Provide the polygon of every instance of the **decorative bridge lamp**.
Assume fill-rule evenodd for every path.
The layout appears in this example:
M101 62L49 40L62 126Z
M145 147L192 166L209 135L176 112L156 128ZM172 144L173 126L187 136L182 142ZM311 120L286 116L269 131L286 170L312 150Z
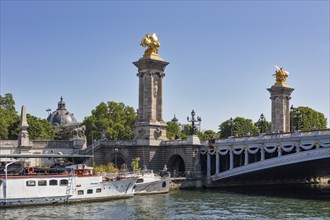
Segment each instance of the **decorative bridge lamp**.
M231 129L230 127L231 131L230 129L231 134L230 132L231 136L233 136L233 132L234 122L232 117L231 116L230 121Z
M298 107L295 113L295 117L297 121L297 125L296 126L297 130L300 130L300 119L302 116L301 112L300 111Z
M290 108L290 113L292 114L291 119L292 119L291 122L291 130L293 130L293 119L295 119L297 124L296 125L295 129L298 130L300 129L300 119L302 116L302 114L300 110L299 109L298 107L294 113L294 108L292 104Z
M192 123L192 125L190 131L190 135L192 135L196 134L196 131L197 129L195 125L195 122L200 122L196 125L199 125L199 127L202 120L201 117L197 116L197 119L195 119L195 112L196 111L192 110L191 114L191 118L190 120L188 115L187 120L187 121Z
M266 120L263 113L260 115L259 121L258 119L259 124L258 122L259 125L260 133L265 133L265 124Z

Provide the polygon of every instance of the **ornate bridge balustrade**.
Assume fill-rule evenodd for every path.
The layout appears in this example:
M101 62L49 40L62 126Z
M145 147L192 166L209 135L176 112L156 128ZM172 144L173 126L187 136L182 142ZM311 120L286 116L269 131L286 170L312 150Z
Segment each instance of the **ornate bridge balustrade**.
M257 137L230 138L225 140L216 140L215 143L206 145L200 148L202 168L209 182L210 181L216 181L245 174L251 172L258 171L278 166L304 162L310 160L326 159L326 162L330 164L330 130L320 130L322 131L303 132L297 131L294 133L287 133L267 135L263 134ZM330 168L326 171L330 176Z

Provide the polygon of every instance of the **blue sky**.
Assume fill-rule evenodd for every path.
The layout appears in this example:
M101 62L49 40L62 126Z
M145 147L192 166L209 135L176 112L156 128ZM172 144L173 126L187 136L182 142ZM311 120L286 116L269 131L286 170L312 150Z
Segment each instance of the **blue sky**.
M136 109L138 105L138 86L137 69L132 63L142 57L144 50L139 44L144 34L156 32L161 43L159 53L162 58L170 63L166 69L163 92L163 112L165 122L171 120L175 114L181 123L185 123L193 108L202 119L202 130L211 129L217 131L219 124L231 117L244 117L257 121L262 112L269 121L271 117L271 104L268 90L274 83L275 64L290 72L287 82L289 86L295 89L292 94L291 104L295 106L308 106L325 114L329 122L330 88L329 69L329 1L144 1L1 1L1 57L0 94L12 93L16 102L16 109L19 110L21 105L25 105L29 114L42 118L47 118L46 109L51 108L54 112L62 95L69 111L75 114L78 121L82 121L100 102L112 101L121 102Z

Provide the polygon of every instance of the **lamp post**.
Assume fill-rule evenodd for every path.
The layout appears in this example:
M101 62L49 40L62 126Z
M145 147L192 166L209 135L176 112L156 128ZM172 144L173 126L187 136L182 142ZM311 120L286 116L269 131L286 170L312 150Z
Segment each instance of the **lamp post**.
M230 132L231 136L233 136L233 132L234 122L232 117L231 116L230 121L231 129L230 127L231 131L230 129L231 134Z
M298 131L300 128L300 119L302 115L299 109L297 107L297 110L295 114L295 116L297 120L297 127L296 125Z
M292 131L294 129L293 124L293 119L297 120L296 121L296 124L295 129L298 130L300 129L300 119L302 116L302 114L300 110L299 109L298 107L294 113L294 109L292 105L290 108L290 112L292 113L292 121L291 119L292 123L291 127Z
M259 125L260 133L264 133L265 131L265 122L266 120L263 113L260 115L259 121L258 119L259 124L258 122Z
M293 132L293 108L294 110L293 105L291 105L290 110L290 131Z
M192 123L191 129L190 131L190 135L192 135L196 134L196 131L197 129L195 125L195 122L199 122L200 123L196 124L200 126L202 120L201 117L197 116L197 119L195 119L195 112L196 111L192 110L191 115L191 120L188 115L187 120L187 121Z

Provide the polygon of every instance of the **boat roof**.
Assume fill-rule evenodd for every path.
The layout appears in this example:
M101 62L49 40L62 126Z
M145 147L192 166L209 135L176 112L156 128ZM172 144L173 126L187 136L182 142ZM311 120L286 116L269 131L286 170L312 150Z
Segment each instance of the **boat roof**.
M93 156L94 155L90 155L74 154L0 154L0 158L92 158Z

